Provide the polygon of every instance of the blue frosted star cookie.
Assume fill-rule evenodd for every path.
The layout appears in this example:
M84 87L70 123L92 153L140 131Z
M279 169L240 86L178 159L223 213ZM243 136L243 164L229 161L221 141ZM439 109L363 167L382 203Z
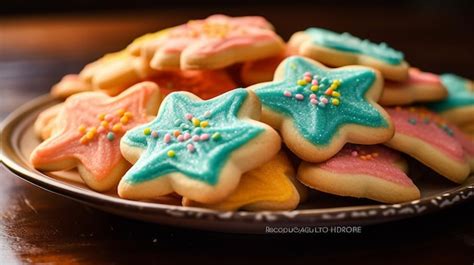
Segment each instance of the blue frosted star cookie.
M253 92L243 89L237 89L217 97L205 101L190 93L184 92L171 93L165 98L155 119L149 123L131 130L121 140L121 152L127 160L134 164L120 182L118 191L121 197L131 199L151 199L174 192L192 200L203 203L216 203L229 196L237 186L242 174L263 164L271 159L280 150L280 137L271 127L258 121L261 109L258 99Z
M388 140L393 136L394 128L387 113L376 102L380 96L382 87L381 75L376 71L370 68L359 66L352 66L333 69L329 69L314 61L303 57L294 56L284 60L277 68L274 81L255 85L251 87L260 99L263 107L263 113L262 120L280 131L284 142L295 154L305 161L314 162L324 161L336 154L346 142L364 144L373 144L382 143Z
M443 74L441 77L441 81L448 91L448 97L440 102L430 104L429 107L451 122L463 128L465 126L474 124L474 84L472 81L453 74Z
M349 65L363 65L375 68L379 70L385 78L397 81L403 81L408 79L409 64L404 60L404 54L390 47L385 43L376 44L367 40L362 40L348 33L338 33L319 28L309 28L304 31L297 32L291 38L288 44L297 54L311 58L321 62L327 65L337 67Z

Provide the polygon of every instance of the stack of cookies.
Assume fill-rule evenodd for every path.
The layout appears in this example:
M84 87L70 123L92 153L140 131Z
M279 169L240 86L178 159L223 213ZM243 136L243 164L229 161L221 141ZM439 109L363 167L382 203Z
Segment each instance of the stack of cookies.
M202 20L196 20L138 38L122 51L107 55L88 65L78 74L67 75L52 88L51 94L66 101L41 112L35 124L35 131L43 141L31 154L30 161L35 168L44 171L76 169L87 186L99 193L115 189L121 198L171 203L222 210L293 210L305 199L311 189L342 196L366 198L385 203L397 203L420 199L420 192L411 179L405 157L412 157L454 183L463 183L474 169L474 87L472 82L452 74L438 75L410 67L403 54L384 43L376 44L345 33L341 34L320 28L312 28L295 33L286 44L275 32L271 24L262 17L233 17L214 15Z

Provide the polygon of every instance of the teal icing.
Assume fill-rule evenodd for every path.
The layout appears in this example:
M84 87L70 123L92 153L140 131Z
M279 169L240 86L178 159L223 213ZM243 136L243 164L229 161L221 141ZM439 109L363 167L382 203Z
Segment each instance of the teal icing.
M441 81L448 91L448 96L443 100L439 102L428 104L429 108L437 112L441 112L455 108L459 107L470 106L474 106L474 91L470 87L470 81L459 76L452 74L442 74L441 77Z
M388 127L388 123L380 112L366 100L365 95L374 82L376 77L375 73L371 69L359 68L326 70L318 67L301 57L290 57L284 61L285 67L284 79L266 84L256 89L256 93L264 106L276 112L291 118L300 135L315 145L327 145L338 132L341 126L347 124L356 124L371 127ZM316 93L318 97L324 94L325 90L333 80L338 79L342 81L337 91L341 94L340 99L340 104L336 106L329 103L323 107L311 104L308 99L312 93L310 84L303 86L296 84L306 71L321 77L319 82L320 88ZM293 97L287 97L283 96L284 91L290 91L293 95L299 93L304 95L304 100L298 100Z
M400 64L404 58L404 54L390 47L385 43L376 44L371 42L368 40L362 40L348 33L344 33L340 34L329 30L318 28L308 28L305 32L310 36L313 43L326 47L342 51L366 55L393 65Z
M202 101L193 99L180 92L171 93L165 99L156 118L152 121L128 131L122 139L127 145L145 149L139 159L125 175L124 180L132 184L138 183L154 179L173 172L179 172L190 178L204 182L210 185L216 185L220 172L232 153L259 135L264 129L248 122L243 121L237 117L240 108L248 95L248 91L244 89L237 89L210 100ZM211 135L217 132L221 134L218 139L210 139L206 141L194 142L191 138L180 143L174 135L169 143L164 143L164 136L168 133L172 134L175 130L179 130L183 133L188 132L193 135L207 133ZM184 118L187 113L191 113L202 121L209 121L209 126L205 128L195 127L192 122ZM158 138L143 133L146 127L158 133ZM187 144L193 144L195 148L194 153L187 150ZM169 158L167 154L171 150L175 151L175 156Z

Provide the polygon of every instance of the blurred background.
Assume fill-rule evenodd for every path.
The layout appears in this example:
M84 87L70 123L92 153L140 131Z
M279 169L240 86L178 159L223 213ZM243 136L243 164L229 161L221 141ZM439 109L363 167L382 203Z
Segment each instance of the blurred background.
M15 0L17 1L2 1L0 11L0 77L2 97L12 99L2 105L1 114L20 103L14 99L18 94L11 91L21 90L32 97L45 92L65 74L78 72L85 64L94 60L106 53L120 50L135 38L143 34L186 22L190 19L202 18L215 13L221 13L229 15L262 15L272 22L278 33L287 40L293 32L312 26L325 27L339 32L346 31L354 35L377 42L383 41L404 52L408 61L414 66L437 73L452 72L474 79L474 23L472 17L474 10L474 2L467 0L453 1L427 0L405 1L374 1L360 0L356 1L340 0L310 2L294 0L285 2L269 1L237 1L183 0L167 1L137 0L133 1L117 0L96 1L90 0L49 0L37 1Z

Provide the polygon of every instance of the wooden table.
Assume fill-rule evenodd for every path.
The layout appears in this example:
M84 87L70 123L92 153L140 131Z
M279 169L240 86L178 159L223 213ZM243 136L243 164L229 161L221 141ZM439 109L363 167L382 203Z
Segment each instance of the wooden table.
M2 166L0 170L0 264L42 263L47 264L120 264L124 263L155 264L182 262L231 263L258 262L270 260L279 264L290 264L304 262L342 264L474 264L474 203L469 203L437 213L407 220L363 228L362 234L340 235L238 235L186 230L129 220L101 212L30 185L11 174ZM0 19L0 114L2 118L22 103L47 91L62 75L79 71L84 64L104 53L120 49L133 37L149 31L183 22L190 18L200 18L217 11L210 8L195 10L167 10L121 14L18 17ZM474 42L472 17L472 10L439 13L435 10L418 9L416 5L409 9L377 9L354 7L341 8L332 6L246 7L237 10L229 10L228 14L254 14L258 10L275 24L282 36L287 37L294 31L315 25L364 36L377 41L384 41L404 51L410 62L423 69L438 72L452 71L474 78L473 48Z

